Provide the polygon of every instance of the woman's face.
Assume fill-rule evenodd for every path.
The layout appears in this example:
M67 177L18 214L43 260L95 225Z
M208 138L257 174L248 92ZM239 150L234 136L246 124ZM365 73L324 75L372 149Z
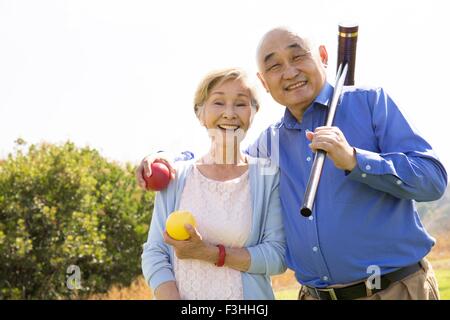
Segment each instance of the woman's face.
M240 80L231 79L218 84L213 88L209 96L205 102L200 118L203 123L210 133L216 134L219 133L222 137L226 136L233 137L241 137L238 141L242 141L251 123L252 113L256 112L255 108L251 106L251 100L250 91L244 83Z

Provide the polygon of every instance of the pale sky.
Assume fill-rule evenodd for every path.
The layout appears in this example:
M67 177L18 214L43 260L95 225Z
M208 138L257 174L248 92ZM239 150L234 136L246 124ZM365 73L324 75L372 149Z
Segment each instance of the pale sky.
M192 101L196 86L205 73L213 69L234 66L246 69L256 85L262 105L245 142L252 142L263 129L280 118L284 108L276 104L256 80L255 50L261 36L272 27L288 26L302 34L314 35L316 40L327 46L330 61L329 80L334 83L338 22L351 21L360 24L355 77L356 84L383 86L419 131L432 145L448 169L450 164L450 148L448 144L449 87L450 28L448 0L415 1L407 0L348 1L324 0L307 1L297 0L197 0L134 1L90 0L0 0L0 158L13 151L13 141L20 137L30 143L47 142L60 143L69 139L79 146L90 145L110 159L138 163L146 154L158 149L173 151L191 150L200 153L208 148L207 132L200 127L193 112Z

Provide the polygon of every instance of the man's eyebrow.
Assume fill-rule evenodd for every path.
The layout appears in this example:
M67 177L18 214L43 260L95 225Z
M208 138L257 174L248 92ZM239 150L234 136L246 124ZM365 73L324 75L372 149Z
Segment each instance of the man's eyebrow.
M264 63L265 63L275 55L275 53L273 52L268 54L267 54L264 59Z
M298 43L294 43L286 47L286 49L301 49L305 50L305 48L304 48L300 45Z
M306 50L301 45L297 43L294 43L287 46L286 49L299 49ZM268 54L267 54L264 59L264 63L265 63L275 55L275 52L273 52Z

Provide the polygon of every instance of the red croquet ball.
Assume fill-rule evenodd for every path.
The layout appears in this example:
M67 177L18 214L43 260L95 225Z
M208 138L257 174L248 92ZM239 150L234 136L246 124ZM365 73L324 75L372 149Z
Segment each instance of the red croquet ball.
M162 190L166 188L170 181L170 172L167 166L163 163L155 162L151 164L152 175L148 178L143 171L143 176L146 183L146 188L150 190L157 191Z

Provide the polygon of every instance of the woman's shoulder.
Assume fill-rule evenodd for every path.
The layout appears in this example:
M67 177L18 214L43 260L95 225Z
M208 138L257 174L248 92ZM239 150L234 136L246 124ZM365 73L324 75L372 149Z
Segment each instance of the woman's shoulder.
M269 183L275 182L276 184L279 180L280 173L279 166L273 161L269 158L259 158L247 156L248 161L249 165L249 173L251 178L256 180L258 183L262 182Z
M187 177L192 168L193 168L194 162L193 160L186 160L182 161L177 161L171 164L174 170L175 168L175 178L170 180L169 185L164 189L157 192L159 199L163 202L168 203L174 206L183 188ZM175 210L175 206L169 211Z
M270 158L254 157L247 155L246 156L248 161L249 167L255 169L253 170L258 170L259 173L263 176L274 176L279 175L280 170L277 162Z
M182 177L183 177L192 169L194 165L197 160L195 159L189 159L191 160L177 161L173 164L173 168L175 169L177 178Z

